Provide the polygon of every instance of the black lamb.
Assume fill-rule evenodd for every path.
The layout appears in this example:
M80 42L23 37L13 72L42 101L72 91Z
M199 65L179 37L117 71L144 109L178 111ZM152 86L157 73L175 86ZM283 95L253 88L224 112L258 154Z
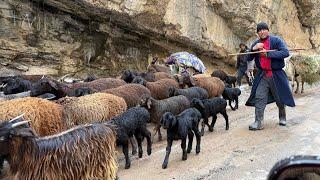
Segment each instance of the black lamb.
M115 126L116 131L117 135L116 136L117 140L116 141L117 145L121 145L125 158L126 161L125 168L126 169L130 168L131 162L129 158L128 148L128 144L129 138L133 137L133 135L136 139L138 144L139 152L139 158L141 158L143 153L142 146L142 141L145 136L147 140L147 154L150 155L152 150L151 145L151 134L149 130L147 130L147 125L150 121L150 115L147 109L146 109L142 107L134 107L127 110L127 111L122 114L111 119L110 121L106 122L107 123L114 124Z
M235 76L233 76L227 75L225 81L227 84L232 84L234 88L235 87L237 86L235 85L237 80Z
M224 99L229 101L229 105L232 110L234 110L238 109L238 98L241 94L241 90L238 88L225 88L222 95ZM236 102L235 107L232 107L231 102L234 101Z
M135 77L139 76L146 80L146 81L150 82L154 82L155 80L155 75L151 72L142 72L142 73L132 70L124 70L122 74L121 79L123 80L127 83L131 83Z
M163 163L162 166L163 169L167 168L169 156L171 151L171 147L174 140L180 140L181 138L181 147L183 152L182 159L182 160L186 160L187 158L187 153L191 153L192 147L193 137L195 133L197 143L196 146L196 153L197 155L200 151L200 146L201 136L199 131L198 128L199 121L201 120L201 113L195 108L189 108L178 114L180 115L174 116L171 112L167 112L162 116L161 123L164 129L167 129L167 142L166 155ZM186 151L186 143L187 135L189 140L188 143L188 147Z
M230 129L229 128L228 116L226 112L226 109L227 103L225 99L218 97L214 97L216 98L200 100L201 99L193 99L191 103L193 107L197 108L201 113L202 115L203 120L202 123L201 134L203 137L204 133L204 126L207 125L209 129L210 132L212 132L215 124L216 122L218 112L219 113L223 115L225 119L226 123L226 130ZM210 126L209 127L208 118L212 116L212 121Z
M180 89L172 87L170 88L169 89L169 95L170 97L174 96L183 95L189 99L190 102L193 98L203 99L207 99L208 97L208 92L204 88L198 87L192 87L184 89Z

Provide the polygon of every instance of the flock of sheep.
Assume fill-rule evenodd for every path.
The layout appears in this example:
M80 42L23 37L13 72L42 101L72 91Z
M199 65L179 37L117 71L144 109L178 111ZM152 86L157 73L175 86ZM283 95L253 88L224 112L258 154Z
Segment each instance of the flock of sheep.
M192 149L193 136L196 136L196 154L200 152L201 137L204 133L205 125L212 133L218 113L222 114L226 123L226 130L229 130L229 122L226 110L228 101L232 110L238 109L238 97L242 92L231 85L235 82L235 78L220 70L213 72L211 76L199 75L190 76L190 74L172 75L168 67L151 63L148 67L146 72L139 72L132 70L123 71L121 78L89 78L82 82L64 83L49 77L35 76L17 76L0 79L1 88L0 99L0 165L2 170L3 161L7 161L10 167L10 175L18 179L116 179L118 166L117 162L116 145L121 146L125 159L125 169L130 168L131 162L129 156L129 142L134 156L137 152L140 159L143 154L142 140L147 139L147 155L152 154L152 144L155 135L158 134L158 140L162 141L161 127L167 130L167 145L165 159L161 167L167 168L173 140L180 140L183 153L182 159L186 160ZM147 127L149 123L155 124L154 132L150 132ZM233 107L231 103L233 100L237 104ZM197 128L201 121L201 131ZM209 117L212 117L212 121L209 125ZM188 138L188 146L185 145Z

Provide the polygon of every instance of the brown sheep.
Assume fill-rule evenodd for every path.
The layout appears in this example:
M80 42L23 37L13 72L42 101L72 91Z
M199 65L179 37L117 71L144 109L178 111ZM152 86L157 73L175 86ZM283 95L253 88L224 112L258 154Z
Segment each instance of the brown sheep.
M55 80L47 78L42 78L42 79L37 82L37 83L33 84L33 87L31 91L31 96L37 96L45 93L49 93L53 94L58 98L64 97L68 95L72 92L72 90L83 87L88 87L92 89L93 91L98 92L103 90L117 87L126 84L123 80L119 79L111 78L103 78L99 79L89 82L75 83L71 84L67 84L61 83Z
M151 97L151 93L150 90L142 85L138 84L125 84L127 85L120 86L116 88L108 89L101 92L112 94L123 98L126 102L128 109L136 106L140 103L141 99Z
M216 77L194 77L195 79L195 85L202 88L206 89L208 93L209 97L209 98L216 97L220 97L224 91L225 85L223 81Z
M89 95L78 97L69 97L61 98L55 102L61 104L64 108L65 114L65 118L68 128L78 125L88 123L99 122L109 120L113 117L119 115L125 111L126 111L127 107L125 100L122 98L111 94L103 93L95 93Z
M165 99L170 97L169 93L169 89L172 87L179 88L179 85L175 80L171 79L162 79L158 81L154 82L148 82L143 79L143 78L136 76L132 82L132 83L136 83L141 84L145 86L151 91L151 95L153 98L161 100L161 99Z
M15 175L15 179L33 180L34 179L83 179L87 180L92 179L101 179L112 180L116 178L117 169L115 145L116 138L115 133L110 125L100 123L90 124L78 126L74 128L52 136L42 137L38 137L26 122L21 117L13 120L0 123L0 136L5 138L0 139L0 155L6 158L10 166L10 173Z
M157 81L161 79L174 79L175 81L175 77L173 75L163 72L156 72L154 73L155 77L155 81Z
M154 64L149 64L147 68L147 71L150 72L156 73L157 72L163 72L169 74L171 74L170 68L166 66Z
M39 136L43 136L55 134L62 131L67 129L65 121L63 119L63 107L60 105L50 101L44 99L32 97L28 97L24 98L16 99L0 102L0 120L9 120L21 114L25 113L25 119L30 121L32 127Z

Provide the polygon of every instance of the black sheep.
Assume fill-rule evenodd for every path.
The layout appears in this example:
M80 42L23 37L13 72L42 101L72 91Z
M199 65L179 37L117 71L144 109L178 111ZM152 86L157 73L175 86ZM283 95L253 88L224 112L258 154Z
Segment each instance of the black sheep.
M154 82L155 80L155 76L152 72L148 72L142 73L132 70L124 70L122 74L121 79L123 80L127 83L131 83L136 76L140 76L141 77L147 81L150 82Z
M141 158L143 153L142 146L142 141L145 136L147 140L147 154L150 155L151 153L151 134L149 130L148 131L146 126L150 121L150 115L146 108L140 107L134 107L129 109L127 111L122 114L111 119L110 121L106 122L107 123L115 125L116 135L117 141L116 139L117 145L122 145L122 149L125 156L126 161L125 168L126 169L130 168L131 162L129 158L128 148L128 144L129 138L133 137L133 135L136 139L138 144L139 152L139 158Z
M94 92L91 88L87 87L81 87L70 91L69 96L74 97L78 97L94 93Z
M5 95L10 94L14 94L23 92L31 90L32 86L32 83L28 80L26 80L18 76L10 78L6 81L6 85L3 88L4 93Z
M227 74L222 70L218 69L218 70L213 71L211 75L211 77L216 77L222 80L223 81L225 81L227 76Z
M201 113L195 108L189 108L178 114L180 115L174 116L171 112L167 112L162 116L161 123L162 127L167 130L167 142L166 155L163 163L162 166L163 169L167 168L169 157L171 151L171 147L174 140L180 140L181 138L181 147L183 152L182 159L182 160L186 160L187 158L187 153L191 153L192 147L193 137L195 133L197 143L196 146L196 153L197 155L200 151L200 146L201 136L199 131L198 128L199 121L201 120ZM187 135L189 140L188 144L188 148L186 150L186 143Z
M172 87L170 88L169 89L169 95L170 97L174 96L183 95L189 99L190 102L193 98L203 99L207 99L208 97L208 92L204 88L198 87L192 87L184 89L180 89Z
M222 95L224 99L229 101L229 105L232 110L234 110L238 109L238 98L241 94L241 90L238 88L225 88ZM235 107L232 107L231 102L234 101L236 102Z
M98 79L95 75L89 74L91 75L89 75L82 81L86 82L90 82L95 80Z
M228 116L226 112L226 109L227 103L225 99L218 97L214 97L216 98L200 100L201 99L193 99L191 105L196 108L201 112L203 120L202 123L201 134L204 135L204 126L207 125L209 129L210 132L212 132L215 124L216 122L218 112L219 113L223 115L225 119L226 123L226 130L230 129L229 128ZM212 121L210 126L209 127L208 118L212 116Z
M236 88L235 82L236 84L237 78L234 76L227 75L225 81L227 84L232 84L234 88L235 86Z

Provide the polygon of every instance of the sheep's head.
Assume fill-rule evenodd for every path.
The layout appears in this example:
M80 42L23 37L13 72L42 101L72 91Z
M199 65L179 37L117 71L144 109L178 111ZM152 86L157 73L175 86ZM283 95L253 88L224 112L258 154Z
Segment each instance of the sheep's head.
M188 72L185 72L181 73L181 75L176 75L174 76L177 81L178 82L180 87L183 88L186 86L191 87L195 86L196 84L195 78L191 76Z
M125 81L127 83L131 83L132 79L133 81L134 76L133 72L130 70L124 70L121 76L121 79Z
M69 93L69 97L70 96L78 97L90 94L94 93L92 92L94 91L90 88L86 87L80 87L82 88L78 88L73 90Z
M175 116L170 112L165 112L167 113L164 113L162 117L160 122L161 126L165 129L168 129L173 127L177 124L177 120Z
M6 84L3 88L4 94L14 94L19 93L25 91L25 87L29 85L30 87L31 85L31 83L30 82L25 80L20 77L13 77L9 79L8 80Z
M176 88L174 87L169 87L168 91L169 97L175 96Z
M146 86L146 82L147 84L146 80L145 80L141 77L140 76L136 76L132 81L132 83L140 84L144 86Z
M147 98L142 98L139 104L139 105L148 109L151 109L152 103L152 98L150 97L145 97Z
M14 137L33 137L36 135L35 134L30 127L28 123L30 121L26 121L22 118L23 116L23 114L17 117L16 117L9 121L5 121L0 124L0 155L5 155L9 154L10 148L8 145L9 144L8 142Z
M49 93L56 94L55 92L58 90L59 90L58 82L56 82L53 80L46 77L44 77L40 79L40 80L33 84L32 90L31 91L31 95L33 96L37 96L45 93Z
M90 82L95 80L98 78L94 75L91 74L87 76L83 81L86 82Z
M197 99L199 98L196 98L192 99L191 103L193 107L196 107L198 109L204 109L205 107L202 101L203 100Z

